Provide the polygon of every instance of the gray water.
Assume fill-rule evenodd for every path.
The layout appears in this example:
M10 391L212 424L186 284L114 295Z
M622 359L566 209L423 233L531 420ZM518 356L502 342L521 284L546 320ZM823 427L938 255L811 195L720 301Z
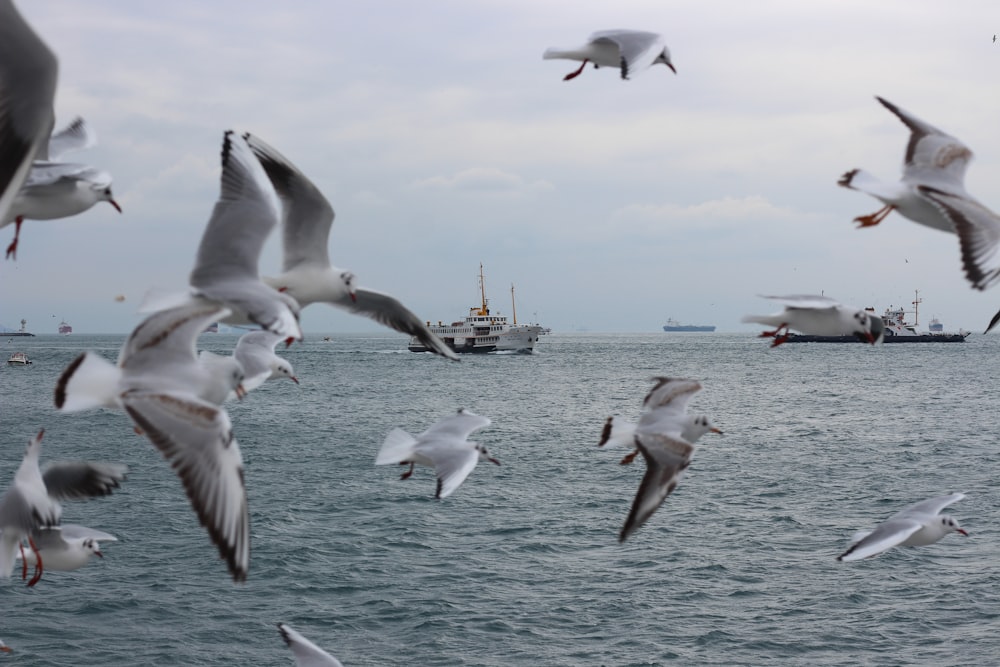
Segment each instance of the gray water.
M1000 524L997 363L1000 338L972 335L965 343L868 346L805 344L777 347L745 334L555 334L542 338L536 354L464 357L460 364L405 351L406 339L395 335L313 337L285 351L303 384L271 381L229 410L245 458L252 531L251 571L246 585L233 584L170 468L121 412L58 415L51 404L55 379L80 350L95 349L114 360L123 336L4 338L0 351L24 350L36 362L28 368L0 367L0 489L12 478L30 436L44 426L43 460L96 459L128 463L131 474L118 493L108 498L65 504L64 519L118 535L95 561L74 573L48 572L33 590L18 577L0 584L0 636L16 650L0 660L9 665L292 665L274 624L288 623L351 667L366 665L988 665L1000 661ZM634 420L653 374L700 378L705 388L691 403L692 412L708 414L726 434L705 436L678 490L626 544L616 541L645 465L619 466L622 450L602 451L596 445L604 418L615 413ZM404 482L397 467L372 465L383 438L395 426L416 433L461 406L493 419L492 425L474 434L503 464L480 464L453 496L437 502L432 471L420 468ZM854 531L876 524L907 504L954 490L969 496L948 509L970 533L921 548L897 548L874 560L836 562ZM236 336L205 334L200 347L220 352L232 349Z

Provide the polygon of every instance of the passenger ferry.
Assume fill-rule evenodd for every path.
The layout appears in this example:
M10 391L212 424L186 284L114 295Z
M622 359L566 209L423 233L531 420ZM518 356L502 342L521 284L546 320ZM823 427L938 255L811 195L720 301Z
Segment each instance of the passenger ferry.
M513 284L511 290L513 322L509 322L506 316L491 312L485 293L483 267L480 263L479 281L481 296L481 305L471 307L464 321L456 321L446 325L440 321L434 326L428 320L427 325L431 331L442 339L455 353L484 353L508 351L523 353L531 353L543 330L541 326L532 324L524 325L517 325ZM429 350L414 336L408 344L408 349L413 352L425 352Z

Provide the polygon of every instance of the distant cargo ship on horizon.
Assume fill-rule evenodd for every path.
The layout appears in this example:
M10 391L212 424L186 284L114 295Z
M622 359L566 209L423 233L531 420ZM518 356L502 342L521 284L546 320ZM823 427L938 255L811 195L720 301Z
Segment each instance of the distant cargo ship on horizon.
M662 327L665 332L714 332L717 326L713 325L689 325L683 324L671 318L668 318L667 324Z
M62 320L59 325L58 330L59 335L67 335L72 333L73 329L71 325L64 320Z

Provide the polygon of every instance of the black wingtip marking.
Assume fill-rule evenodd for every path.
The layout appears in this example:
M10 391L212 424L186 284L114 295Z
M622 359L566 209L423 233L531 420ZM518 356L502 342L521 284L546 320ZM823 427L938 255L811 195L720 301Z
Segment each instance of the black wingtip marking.
M599 447L603 447L607 443L610 438L612 431L612 425L614 418L613 416L607 418L605 423L602 429L600 440L598 444Z
M86 353L82 353L66 368L60 376L55 387L54 396L55 407L60 410L65 403L67 397L66 390L69 380L85 359Z

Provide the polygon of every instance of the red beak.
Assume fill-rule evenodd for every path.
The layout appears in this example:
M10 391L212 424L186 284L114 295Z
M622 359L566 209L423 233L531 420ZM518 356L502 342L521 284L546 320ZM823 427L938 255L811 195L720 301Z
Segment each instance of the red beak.
M290 376L290 379L294 381L296 384L300 384L298 379L294 376Z
M956 532L957 532L963 535L964 536L968 537L969 535L967 531L963 529L959 528Z
M241 400L248 394L241 382L234 390L238 399Z
M112 199L107 201L120 213L122 213L122 210L120 206L115 200Z

